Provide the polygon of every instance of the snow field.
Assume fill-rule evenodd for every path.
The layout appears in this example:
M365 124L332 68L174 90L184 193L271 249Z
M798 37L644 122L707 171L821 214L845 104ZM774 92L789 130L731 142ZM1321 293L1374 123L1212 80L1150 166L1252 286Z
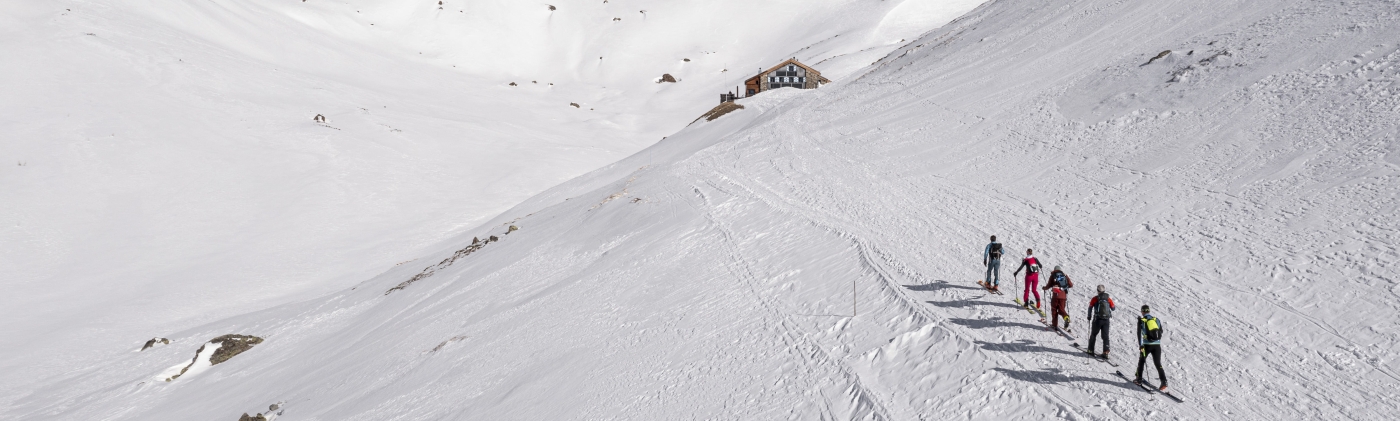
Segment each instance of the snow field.
M164 347L52 378L8 410L29 418L91 418L116 408L123 418L153 413L180 419L246 412L246 407L287 399L296 419L982 419L1049 416L1071 419L1382 419L1396 408L1396 307L1395 224L1400 98L1396 62L1400 29L1395 2L1157 2L998 0L915 40L851 79L814 91L778 90L740 101L746 107L714 121L696 123L637 154L549 189L418 259L326 296L215 321L170 335L175 344L232 331L257 333L266 343L188 382L139 392L121 389L159 368ZM1172 388L1187 400L1180 404L1144 392L1114 375L1112 367L1083 356L1012 303L1015 251L1028 248L1075 279L1068 306L1080 344L1085 343L1087 291L1103 283L1119 304L1110 339L1119 371L1133 372L1132 314L1149 303L1168 329L1163 347ZM993 233L1007 246L1002 297L978 288L982 246ZM501 239L398 291L384 293L481 236Z
M11 1L0 6L0 120L0 193L0 270L6 291L0 305L14 310L0 343L0 408L10 408L33 391L32 379L109 360L115 349L247 312L320 297L456 241L457 235L550 186L626 156L683 127L747 72L739 66L763 66L796 55L841 78L962 11L883 20L906 2L765 2L757 9L749 2L573 2L548 11L545 4L509 1L386 2L358 1L153 1L136 4L99 0ZM664 72L682 79L677 83L653 83ZM939 2L969 9L978 2Z

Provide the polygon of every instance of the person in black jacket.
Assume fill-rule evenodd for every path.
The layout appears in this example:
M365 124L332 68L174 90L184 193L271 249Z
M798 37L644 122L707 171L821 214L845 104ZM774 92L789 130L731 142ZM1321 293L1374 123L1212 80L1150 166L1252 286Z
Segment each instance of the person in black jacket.
M984 281L987 286L993 290L999 289L999 277L1000 259L1003 251L1001 243L997 242L996 235L990 236L990 243L984 248L984 265L987 269Z
M1150 355L1155 366L1161 383L1159 391L1167 392L1167 379L1161 361L1161 339L1164 332L1160 320L1151 315L1149 305L1143 305L1141 309L1142 314L1138 322L1138 334L1140 349L1140 355L1135 378L1135 383L1142 384L1143 380L1142 376L1147 358Z
M1097 285L1098 295L1089 302L1088 318L1091 324L1088 346L1085 350L1092 355L1096 336L1101 335L1103 346L1102 358L1108 358L1110 348L1109 343L1109 330L1112 313L1117 308L1103 285Z

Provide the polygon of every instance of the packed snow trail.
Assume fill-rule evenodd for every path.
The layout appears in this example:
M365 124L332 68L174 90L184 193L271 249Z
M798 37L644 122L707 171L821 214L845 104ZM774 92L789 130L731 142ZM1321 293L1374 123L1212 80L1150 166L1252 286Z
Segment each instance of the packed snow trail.
M1400 8L1393 2L1161 2L998 0L902 48L855 79L812 91L778 90L740 101L746 107L712 122L700 121L647 150L547 191L464 235L452 246L327 297L253 313L169 335L175 344L233 330L259 334L264 344L185 383L140 383L189 352L172 345L124 354L47 379L6 411L28 419L140 418L206 419L285 399L287 419L989 419L1058 417L1072 419L1384 419L1397 408L1397 316L1396 213L1400 200ZM1134 313L1144 303L1169 327L1161 347L1172 389L1187 399L1181 404L1139 388L1075 349L1010 300L980 288L982 246L994 233L1009 253L1032 247L1046 266L1061 265L1075 281L1067 309L1080 333L1089 290L1103 283L1120 306L1111 331L1113 359L1125 373L1135 368ZM383 293L489 234L501 239L390 295ZM1008 295L1019 291L1019 280L1004 279Z

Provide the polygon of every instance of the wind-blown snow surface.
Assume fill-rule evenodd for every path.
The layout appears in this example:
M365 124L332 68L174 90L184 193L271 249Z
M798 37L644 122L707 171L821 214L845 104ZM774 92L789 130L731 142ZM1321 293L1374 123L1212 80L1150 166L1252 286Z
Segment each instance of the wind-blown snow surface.
M629 155L684 126L755 69L795 55L840 79L980 3L968 0L850 1L841 0L660 2L627 0L545 3L514 1L340 1L312 0L114 1L0 1L0 201L0 307L9 310L0 338L0 396L18 396L34 380L72 369L75 361L107 360L111 351L218 319L337 291L456 240L465 231L551 186ZM681 80L677 83L654 83L665 72ZM322 126L311 121L319 113L329 120Z
M1397 221L1400 186L1400 2L1196 1L1162 2L996 0L898 50L854 79L814 91L779 90L740 102L747 107L712 122L699 122L645 151L547 191L455 239L447 248L325 297L213 322L169 336L175 344L136 354L113 348L102 362L83 361L35 382L34 392L16 398L6 413L33 419L218 418L286 400L286 419L999 419L1027 416L1078 419L1384 419L1397 409ZM1082 343L1086 290L1103 283L1120 303L1112 337L1115 360L1132 375L1131 314L1150 303L1168 330L1163 348L1172 388L1187 399L1180 404L1141 391L1112 375L1109 366L1086 359L1004 297L977 289L982 245L992 233L1013 249L1032 247L1047 264L1062 264L1077 283L1069 308ZM267 342L186 382L142 383L193 351L187 346L230 331L262 336ZM501 238L455 260L456 251L489 234ZM385 292L425 272L401 290Z

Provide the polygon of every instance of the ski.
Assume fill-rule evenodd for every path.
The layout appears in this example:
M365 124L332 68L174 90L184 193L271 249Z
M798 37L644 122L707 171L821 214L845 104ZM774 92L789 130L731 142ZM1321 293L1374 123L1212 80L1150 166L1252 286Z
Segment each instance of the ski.
M1071 328L1070 327L1069 320L1068 316L1063 318L1064 322L1064 325L1062 329L1062 331L1072 336L1073 332Z
M1026 309L1029 313L1034 314L1035 314L1035 310L1030 306L1029 307L1028 303L1024 303L1019 299L1013 298L1013 301L1018 305Z
M1039 321L1046 326L1047 330L1052 331L1068 339L1073 340L1074 338L1068 331L1067 329L1062 330L1054 328L1049 322L1050 321L1042 317Z
M1000 295L1004 295L1000 290L995 289L984 281L978 281L977 283L989 292Z
M1055 331L1065 338L1069 340L1073 340L1076 338L1069 331L1065 330L1057 330L1059 331Z
M1174 400L1179 403L1184 403L1184 400L1171 392L1167 391L1160 391L1158 392Z
M1149 387L1144 383L1139 383L1135 382L1130 378L1120 371L1116 370L1115 372L1118 376L1131 383L1139 387L1150 394L1156 392L1156 391Z
M1116 363L1115 363L1109 359L1097 354L1092 353L1079 343L1076 342L1071 345L1078 350L1084 353L1089 357L1106 363L1110 365L1116 367L1120 366Z

